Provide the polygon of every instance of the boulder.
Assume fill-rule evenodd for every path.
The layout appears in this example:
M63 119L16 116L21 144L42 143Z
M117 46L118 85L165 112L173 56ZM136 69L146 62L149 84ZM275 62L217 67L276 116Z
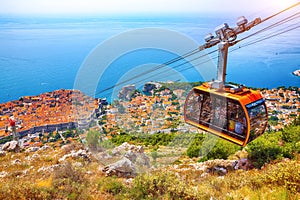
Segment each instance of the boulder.
M38 154L34 154L31 156L29 156L25 158L25 159L29 161L33 161L39 159L40 159L40 155Z
M17 141L9 141L11 142L7 142L2 146L2 150L4 151L13 152L19 152L20 148L20 147Z
M112 151L112 155L114 156L121 155L128 150L133 148L134 147L131 147L135 145L131 145L127 142L125 142L119 146L114 148Z
M77 151L71 151L71 153L64 155L61 159L60 157L59 162L63 162L64 161L68 158L70 157L74 159L82 158L88 161L92 160L90 158L90 152L89 154L86 150L80 149Z
M142 146L138 146L132 145L126 142L121 145L117 147L116 147L111 151L111 155L105 152L100 153L102 154L97 154L96 157L100 162L104 163L104 159L106 162L111 163L111 161L115 161L118 160L118 161L105 167L102 171L105 171L107 176L114 175L115 175L119 177L127 177L125 178L133 177L137 174L137 170L135 169L146 169L143 167L149 168L151 167L150 163L150 159L144 152L144 150Z
M233 161L233 166L235 170L241 169L244 170L248 170L252 168L252 165L250 161L246 158L243 158L238 160L234 162Z
M0 151L0 157L5 157L6 156L6 152L4 151Z
M145 166L149 168L151 167L150 162L150 158L143 153L135 152L131 150L130 150L124 154L124 157L129 159L130 161L136 165L143 166Z
M3 172L0 172L0 178L2 178L6 177L9 173L5 171L1 171Z
M106 173L107 176L112 176L114 175L118 177L129 178L135 177L137 175L136 170L134 165L129 159L124 157L124 158L112 164L105 167L104 167L102 171Z
M14 165L20 165L21 164L21 160L19 159L15 159L17 160L13 160L12 163Z
M53 172L55 170L60 168L64 166L65 165L59 164L54 164L56 165L52 165L47 167L44 166L38 169L39 174L41 172Z
M46 150L51 149L51 147L47 145L42 146L39 150L42 151Z
M41 148L37 147L28 147L30 148L26 149L25 153L35 152L39 150Z
M113 158L109 153L105 152L99 152L101 153L94 154L94 159L95 157L98 161L103 162L105 163L106 161L112 159Z

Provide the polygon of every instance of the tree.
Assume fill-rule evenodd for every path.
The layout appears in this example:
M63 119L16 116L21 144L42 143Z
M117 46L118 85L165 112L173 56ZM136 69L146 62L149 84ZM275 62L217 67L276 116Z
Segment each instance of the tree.
M88 146L92 151L96 151L100 146L100 141L99 139L100 133L94 130L90 130L87 135L86 140Z
M158 154L156 150L154 151L151 152L152 159L153 157L154 164L156 164L156 159L158 158Z
M187 154L190 158L195 157L199 157L202 143L204 139L204 138L203 134L197 134L191 143L187 150Z

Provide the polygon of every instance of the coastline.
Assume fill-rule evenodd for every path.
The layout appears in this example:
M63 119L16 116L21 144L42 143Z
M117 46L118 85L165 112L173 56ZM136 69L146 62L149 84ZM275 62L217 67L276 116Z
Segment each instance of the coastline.
M79 90L70 90L60 89L34 96L24 96L17 100L0 104L0 139L4 136L8 136L7 128L8 128L7 118L12 115L17 119L17 125L21 127L19 131L21 135L25 135L29 133L58 131L76 127L81 128L87 128L93 120L93 116L101 115L102 111L103 105L108 105L107 99L101 99L89 97L85 95ZM299 115L300 107L297 107L299 100L300 88L284 88L270 89L261 89L260 91L268 102L268 107L272 114L272 111L278 111L279 108L286 111L277 118L281 120L281 124L273 128L279 130L283 126L292 122L290 115ZM169 106L170 102L168 99L170 95L166 94L160 94L165 97L158 101L156 97L142 97L134 99L131 103L125 101L121 104L131 112L132 105L128 107L129 104L139 106L149 105L149 109L133 109L132 111L138 114L135 116L140 116L149 115L148 110L152 109L153 102L162 103ZM182 95L185 90L178 89L178 96L183 106L184 101L181 99L186 97ZM113 120L116 113L115 108L111 108L110 116ZM136 121L137 125L141 124L142 118ZM123 119L130 119L131 115L129 114ZM173 109L174 112L179 112L171 106L169 109Z

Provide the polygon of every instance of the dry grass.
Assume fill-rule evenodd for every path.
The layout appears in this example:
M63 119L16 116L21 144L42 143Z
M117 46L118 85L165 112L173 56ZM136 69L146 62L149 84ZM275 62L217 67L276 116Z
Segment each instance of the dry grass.
M4 157L0 157L0 175L2 171L3 177L0 177L0 199L222 199L247 199L251 200L262 199L300 199L300 158L298 155L295 160L290 160L268 165L261 170L239 171L231 172L223 177L219 177L215 175L205 177L201 177L201 172L195 170L175 171L163 169L158 169L152 172L142 174L129 182L124 179L110 177L106 177L101 170L101 165L93 159L90 163L80 159L70 159L60 164L58 160L71 150L69 149L58 149L49 149L42 151L26 153L9 153ZM52 171L39 169L49 167L54 165L59 166ZM70 148L75 149L82 148L74 143Z

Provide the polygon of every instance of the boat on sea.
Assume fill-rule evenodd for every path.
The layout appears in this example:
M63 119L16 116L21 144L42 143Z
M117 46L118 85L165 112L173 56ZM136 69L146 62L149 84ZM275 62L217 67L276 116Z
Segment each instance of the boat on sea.
M292 74L296 76L299 76L300 78L300 68L299 70L295 70Z

